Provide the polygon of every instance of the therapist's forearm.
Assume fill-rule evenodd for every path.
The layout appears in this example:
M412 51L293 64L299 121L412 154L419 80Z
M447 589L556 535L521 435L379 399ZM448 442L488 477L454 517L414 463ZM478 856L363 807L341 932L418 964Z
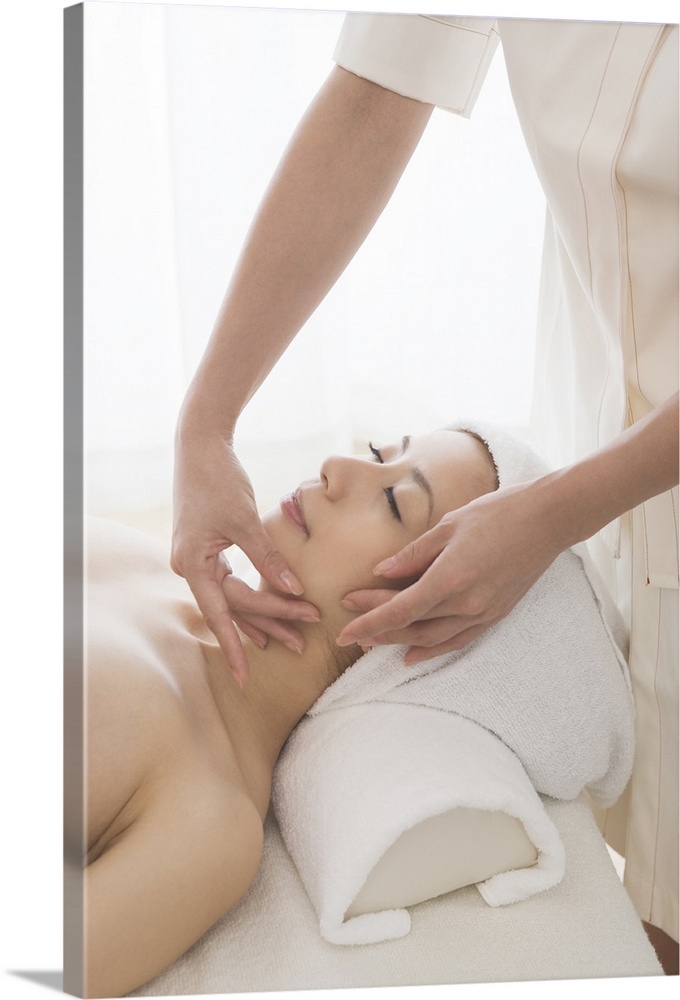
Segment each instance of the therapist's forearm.
M329 291L367 235L389 199L429 119L433 106L399 96L336 66L304 117L285 153L254 220L221 307L209 344L185 401L184 418L230 430L245 405L303 324Z
M651 498L678 484L679 415L677 394L628 429L612 442L583 460L536 481L535 485L542 495L545 509L549 509L554 529L564 548L589 538L612 520Z

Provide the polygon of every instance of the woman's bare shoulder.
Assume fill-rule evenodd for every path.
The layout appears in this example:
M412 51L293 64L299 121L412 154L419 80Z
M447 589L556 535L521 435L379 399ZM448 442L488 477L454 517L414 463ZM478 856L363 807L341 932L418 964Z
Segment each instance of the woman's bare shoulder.
M205 664L197 634L202 622L186 582L172 573L164 546L140 531L102 519L87 520L86 641L86 700L88 780L88 843L106 842L127 824L145 800L149 776L155 774L161 764L174 773L208 737L196 729L195 718L203 718L207 710L203 679Z
M169 547L147 533L119 522L98 517L88 517L85 522L85 548L87 564L87 577L89 582L96 582L114 577L119 580L123 574L148 572L172 574L169 559Z

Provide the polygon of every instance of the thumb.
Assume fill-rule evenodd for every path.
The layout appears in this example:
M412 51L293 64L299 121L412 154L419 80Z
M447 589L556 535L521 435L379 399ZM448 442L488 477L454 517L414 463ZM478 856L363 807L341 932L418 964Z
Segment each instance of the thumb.
M299 597L303 592L303 588L281 554L272 543L264 528L260 524L258 529L253 530L247 538L239 542L239 546L246 554L262 577L270 583L273 587Z
M400 591L392 589L369 589L365 590L359 590L348 593L341 601L341 606L347 611L364 613L378 607L395 597Z
M375 575L390 578L418 577L427 569L442 551L444 545L436 527L411 542L394 555L384 560L375 567L373 571Z

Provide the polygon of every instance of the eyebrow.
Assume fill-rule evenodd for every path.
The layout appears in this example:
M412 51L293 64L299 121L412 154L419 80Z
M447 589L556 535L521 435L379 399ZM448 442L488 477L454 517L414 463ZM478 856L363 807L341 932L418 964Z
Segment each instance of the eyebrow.
M431 519L434 507L434 493L431 485L420 469L414 465L411 470L411 477L415 484L423 490L427 497L429 511L428 512L428 524ZM405 435L402 439L402 448L401 455L403 456L409 447L411 439L411 435Z

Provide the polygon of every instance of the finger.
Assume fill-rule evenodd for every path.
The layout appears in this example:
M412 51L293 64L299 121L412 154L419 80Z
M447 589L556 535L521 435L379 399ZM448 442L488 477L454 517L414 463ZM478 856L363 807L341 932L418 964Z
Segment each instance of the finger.
M227 659L229 667L237 683L243 688L249 677L249 664L224 596L221 584L204 572L201 579L188 580L189 584L206 623L215 636Z
M173 537L170 558L170 567L175 574L188 580L192 578L196 579L206 573L206 567L213 567L209 570L213 579L219 579L221 575L225 576L231 574L232 570L223 550L230 544L226 539L221 547L204 548L200 553L197 545L194 549L189 549L185 543L179 543Z
M376 608L356 618L343 629L337 639L338 645L343 646L355 643L373 643L382 634L404 628L423 618L436 602L432 600L430 588L422 588L421 580Z
M354 612L366 612L380 606L397 595L400 592L396 590L380 589L368 589L350 592L340 602L342 607L346 610Z
M448 616L415 622L406 628L382 633L374 638L373 642L377 645L398 644L416 647L431 648L440 645L470 629L473 624L477 624L462 616Z
M297 620L316 623L320 621L320 615L315 606L305 601L301 601L264 591L254 590L237 577L230 576L221 582L230 609L243 615L264 617L288 620Z
M238 685L242 688L248 681L250 670L248 661L239 636L229 612L213 614L203 614L207 624L215 636L227 659L229 668Z
M294 653L300 654L305 648L304 639L300 632L283 622L268 618L262 618L258 616L251 616L247 619L239 619L235 616L234 620L238 620L240 625L241 620L267 637L274 639L281 643Z
M390 578L398 578L421 575L440 554L446 542L441 523L408 544L394 555L384 560L375 567L373 571L375 575Z
M364 613L379 607L402 592L398 590L376 589L349 592L340 602L342 607L349 611ZM435 605L421 615L421 620L437 619L447 615L451 617L451 612L444 601Z
M432 647L411 647L405 652L404 661L406 666L414 666L426 660L446 653L460 650L482 634L490 627L492 623L481 623L463 631L453 638Z
M268 643L268 637L266 633L255 626L245 619L241 619L238 615L232 613L232 620L238 627L240 631L255 643L259 648L264 649Z
M238 544L248 556L255 567L265 580L278 589L299 597L303 592L303 587L290 569L283 557L272 544L265 530L258 521L256 528L252 528L238 539Z

